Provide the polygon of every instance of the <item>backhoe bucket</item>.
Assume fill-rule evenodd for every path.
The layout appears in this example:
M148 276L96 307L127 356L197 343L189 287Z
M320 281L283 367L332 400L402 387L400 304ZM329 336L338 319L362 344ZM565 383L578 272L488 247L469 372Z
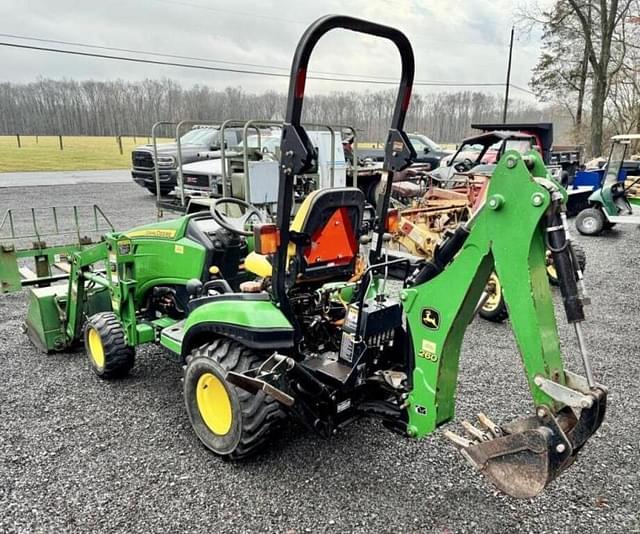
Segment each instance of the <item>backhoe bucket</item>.
M600 425L605 415L607 391L598 386L590 392L591 406L582 408L578 416L571 408L566 407L554 416L546 407L538 407L536 415L501 426L494 425L485 415L479 414L480 429L464 421L463 426L472 439L467 439L447 431L444 435L451 440L470 463L493 482L502 492L517 498L534 498L563 471L572 464L579 450Z

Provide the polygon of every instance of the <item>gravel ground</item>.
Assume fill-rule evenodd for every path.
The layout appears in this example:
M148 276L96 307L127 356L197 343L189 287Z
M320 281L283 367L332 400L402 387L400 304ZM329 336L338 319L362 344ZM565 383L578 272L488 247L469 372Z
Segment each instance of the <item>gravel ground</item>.
M639 229L628 225L599 238L579 238L588 255L587 276L593 302L585 328L598 379L610 388L608 416L602 426L580 454L576 463L534 501L520 501L500 495L468 466L438 432L419 442L392 435L375 421L362 420L328 442L293 426L285 431L267 454L240 464L227 463L207 452L192 433L181 399L180 368L158 347L141 348L132 375L123 381L102 382L91 374L82 352L45 356L36 351L19 329L26 310L26 292L2 297L0 311L0 380L0 532L174 532L193 531L234 532L494 532L640 532L640 496L638 434L640 423L640 343L636 335L640 284L634 267L640 262ZM509 326L475 320L466 335L461 364L457 422L483 410L500 422L531 412L531 404ZM153 199L132 183L0 189L0 213L8 207L97 201L120 229L154 219ZM561 315L561 334L569 368L580 371L574 338ZM460 429L456 422L446 427Z

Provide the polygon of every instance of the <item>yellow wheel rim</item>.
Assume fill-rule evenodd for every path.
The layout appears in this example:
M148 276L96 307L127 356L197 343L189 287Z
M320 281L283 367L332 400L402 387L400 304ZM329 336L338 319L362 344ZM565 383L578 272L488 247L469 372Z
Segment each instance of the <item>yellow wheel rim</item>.
M487 290L489 294L488 298L487 298L483 307L487 311L493 311L499 307L502 298L502 294L501 285L497 276L495 273L492 273L488 281L487 286Z
M226 435L231 428L232 420L232 410L231 401L224 385L218 377L211 373L204 373L199 377L196 389L196 403L201 416L205 424L214 434L221 435Z
M551 254L548 250L546 256L546 268L549 279L550 278L553 280L557 280L557 271L553 262Z
M104 348L101 340L100 335L94 328L90 328L88 333L89 355L97 367L104 368L105 363L105 359Z

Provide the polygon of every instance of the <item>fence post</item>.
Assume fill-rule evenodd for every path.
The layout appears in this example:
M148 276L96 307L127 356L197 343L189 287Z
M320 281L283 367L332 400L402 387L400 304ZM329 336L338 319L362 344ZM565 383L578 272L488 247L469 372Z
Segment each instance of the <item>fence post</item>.
M37 134L35 137L36 144L39 144L39 137Z
M119 148L119 151L121 155L123 155L122 138L121 136L117 136L116 140L117 140Z
M21 135L17 134L16 133L17 143L18 148L21 148L21 143L20 136Z
M62 135L60 135L58 136L59 140L59 147L62 152L63 149L63 144Z

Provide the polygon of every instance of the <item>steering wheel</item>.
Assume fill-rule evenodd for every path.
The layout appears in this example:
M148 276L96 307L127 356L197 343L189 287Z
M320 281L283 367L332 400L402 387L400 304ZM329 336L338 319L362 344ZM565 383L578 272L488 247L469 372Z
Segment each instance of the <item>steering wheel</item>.
M230 197L222 197L213 201L210 209L213 220L227 231L246 237L254 234L245 229L246 224L253 216L259 224L266 222L265 218L261 212L254 206L246 201ZM238 217L233 217L221 212L221 207L230 205L238 206L242 210L242 215Z
M465 158L453 165L457 172L465 172L470 170L473 166L473 161L469 158Z

